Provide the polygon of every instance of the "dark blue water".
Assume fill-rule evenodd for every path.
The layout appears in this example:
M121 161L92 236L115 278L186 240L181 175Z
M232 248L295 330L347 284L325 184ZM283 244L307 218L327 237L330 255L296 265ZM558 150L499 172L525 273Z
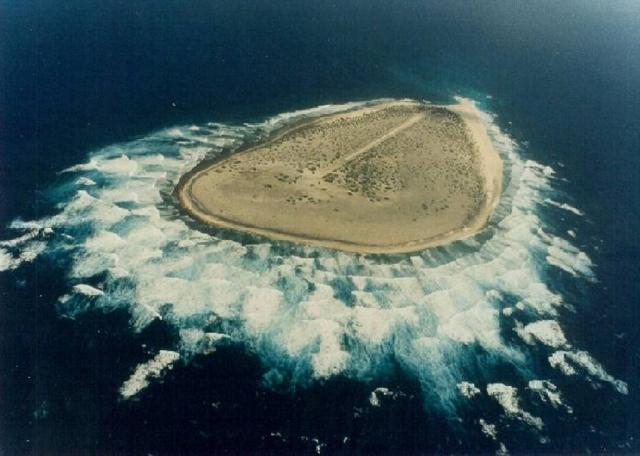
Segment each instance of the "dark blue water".
M84 160L88 151L172 125L211 121L242 122L300 108L381 97L410 97L444 101L459 93L479 99L498 116L498 124L523 144L529 157L560 169L569 200L587 214L578 243L594 260L598 282L587 287L587 299L573 316L572 338L604 364L612 375L629 383L630 396L613 399L603 393L574 391L572 400L584 403L573 422L561 423L549 446L526 440L508 442L511 451L638 451L640 342L638 306L640 287L640 3L633 1L436 2L432 1L164 1L0 1L0 226L18 217L30 219L55 210L43 191L60 179L57 171ZM385 410L364 413L354 420L353 408L369 391L356 381L338 377L296 393L272 391L261 386L262 366L256 356L231 346L174 370L162 384L152 385L138 401L119 401L117 390L132 366L148 358L145 348L171 345L176 331L158 321L140 333L130 332L127 313L91 313L72 319L59 318L53 303L65 290L60 279L65 263L37 262L12 273L0 273L0 454L171 453L247 452L250 448L270 452L314 453L316 444L301 436L319 437L331 452L389 453L464 452L492 449L479 435L455 433L455 425L423 408L418 386L400 372L388 379L408 394ZM289 437L285 440L267 437L275 430Z

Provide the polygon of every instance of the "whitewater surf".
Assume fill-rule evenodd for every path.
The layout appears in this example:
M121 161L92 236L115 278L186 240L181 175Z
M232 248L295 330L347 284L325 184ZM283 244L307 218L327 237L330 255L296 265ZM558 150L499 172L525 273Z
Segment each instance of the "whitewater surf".
M286 113L258 123L234 124L209 123L161 130L132 141L106 147L90 154L87 161L61 171L61 181L49 192L57 202L57 214L37 220L15 220L10 226L17 236L0 242L0 270L13 270L44 255L64 260L66 291L57 302L61 315L74 316L92 309L126 309L131 316L132 331L139 331L158 318L179 330L179 343L159 351L121 380L121 398L132 398L178 363L188 363L196 355L213 352L219 344L236 344L257 353L266 368L264 384L273 388L295 389L339 374L371 383L371 405L394 392L378 388L392 362L420 384L425 409L455 418L463 405L486 397L502 409L502 422L472 422L501 449L500 434L515 420L544 439L546 423L528 409L533 400L567 415L573 412L554 379L566 376L582 379L585 387L605 387L626 395L627 384L613 377L586 351L574 345L564 326L568 314L580 311L580 283L597 280L591 260L574 242L575 230L563 231L554 222L559 213L579 224L583 213L557 189L556 172L550 167L525 158L527 153L500 129L492 114L483 114L492 142L506 165L503 195L485 230L472 238L409 255L362 255L276 241L204 226L180 211L171 192L180 178L200 162L226 154L295 122L364 105L353 102ZM507 366L516 374L503 379L501 366ZM575 286L558 286L559 277Z

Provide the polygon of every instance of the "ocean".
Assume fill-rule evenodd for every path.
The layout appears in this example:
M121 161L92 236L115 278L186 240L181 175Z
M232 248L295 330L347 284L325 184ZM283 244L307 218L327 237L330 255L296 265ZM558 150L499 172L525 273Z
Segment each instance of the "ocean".
M501 2L487 1L245 1L23 1L0 1L0 454L364 454L638 452L640 360L638 318L640 238L640 4L634 1ZM486 114L490 133L506 164L506 189L487 231L471 239L412 255L364 256L281 243L201 226L178 211L171 193L178 178L198 162L257 140L286 124L382 98L413 98L446 103L458 96L472 98Z

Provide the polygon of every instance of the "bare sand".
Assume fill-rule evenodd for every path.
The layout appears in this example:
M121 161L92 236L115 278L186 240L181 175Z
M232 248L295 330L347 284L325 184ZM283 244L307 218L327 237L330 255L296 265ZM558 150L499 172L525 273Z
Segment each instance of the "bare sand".
M271 238L362 253L395 253L412 252L471 236L484 227L501 194L503 165L488 136L486 123L472 101L461 98L456 105L440 106L408 100L385 102L347 112L322 117L280 132L263 142L218 160L200 165L182 178L175 191L183 208L196 219L215 226L243 231Z

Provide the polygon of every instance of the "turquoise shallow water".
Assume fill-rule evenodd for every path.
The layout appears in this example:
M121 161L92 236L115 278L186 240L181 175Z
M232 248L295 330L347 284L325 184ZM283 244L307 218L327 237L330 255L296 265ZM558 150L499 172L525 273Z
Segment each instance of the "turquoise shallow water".
M3 238L0 275L3 373L0 443L7 453L107 451L170 453L219 451L409 453L484 451L637 451L638 295L638 154L640 150L639 9L635 2L563 2L499 3L349 2L338 5L285 2L205 2L149 4L145 2L69 3L63 6L43 2L5 3L0 145ZM388 97L410 97L449 102L455 94L471 97L489 114L509 165L510 186L490 230L476 240L410 257L361 257L291 247L223 232L207 233L177 213L169 195L176 178L206 154L218 153L267 133L275 125L329 109L293 114L295 110ZM158 366L145 389L136 381Z

